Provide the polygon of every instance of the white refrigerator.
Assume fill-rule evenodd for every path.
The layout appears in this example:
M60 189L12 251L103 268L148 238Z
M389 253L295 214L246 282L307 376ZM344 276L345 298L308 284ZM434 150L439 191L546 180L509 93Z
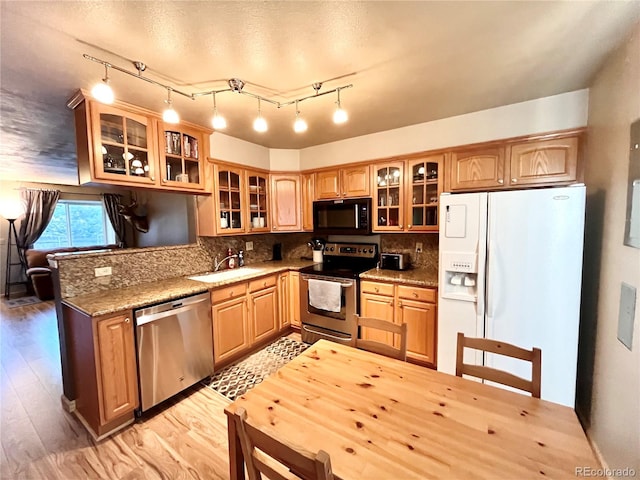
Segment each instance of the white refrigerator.
M570 187L469 194L442 194L440 208L438 336L437 369L455 375L457 331L467 336L488 338L511 343L526 348L539 347L542 351L542 371L541 398L574 408L575 396L584 228L585 186L579 185ZM531 379L530 363L493 354L486 354L465 348L465 362L486 365Z

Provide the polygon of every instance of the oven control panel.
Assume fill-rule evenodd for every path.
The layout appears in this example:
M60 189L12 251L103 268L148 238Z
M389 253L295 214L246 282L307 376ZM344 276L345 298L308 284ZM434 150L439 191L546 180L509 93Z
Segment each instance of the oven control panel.
M373 243L328 243L325 245L324 254L326 256L336 256L356 258L365 258L372 259L378 257L378 245Z

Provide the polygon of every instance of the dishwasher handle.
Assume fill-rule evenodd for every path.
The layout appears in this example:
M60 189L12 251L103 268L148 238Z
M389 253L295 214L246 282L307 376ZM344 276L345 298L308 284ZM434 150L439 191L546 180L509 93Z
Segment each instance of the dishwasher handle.
M135 317L136 325L139 326L170 316L177 315L181 313L199 308L202 304L210 301L208 294L200 296L203 298L197 299L198 300L189 298L178 301L168 302L164 304L153 307L140 310L135 313Z

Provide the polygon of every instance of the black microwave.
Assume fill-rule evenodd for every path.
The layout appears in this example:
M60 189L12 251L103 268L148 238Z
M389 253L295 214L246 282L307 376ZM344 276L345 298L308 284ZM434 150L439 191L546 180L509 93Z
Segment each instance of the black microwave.
M323 235L366 235L371 234L371 198L359 198L357 199L350 199L326 201L317 201L313 203L313 216L314 234Z

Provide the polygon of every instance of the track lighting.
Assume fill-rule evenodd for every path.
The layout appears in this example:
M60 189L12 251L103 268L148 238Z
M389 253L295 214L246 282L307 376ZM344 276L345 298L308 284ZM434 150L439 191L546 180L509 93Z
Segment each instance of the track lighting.
M180 119L178 113L174 110L172 106L171 94L172 88L167 88L168 97L165 101L169 107L163 111L163 122L170 123L174 124L179 123Z
M227 123L224 117L220 115L217 109L216 93L228 92L250 96L258 100L258 114L253 123L253 128L260 133L268 131L268 124L261 112L261 100L269 103L280 109L280 108L295 104L296 114L293 128L296 133L302 133L308 129L308 125L300 113L297 103L337 92L336 110L333 115L333 121L338 124L348 121L348 113L341 107L340 90L353 87L352 83L321 93L322 82L315 82L310 86L315 90L315 94L284 102L279 102L244 90L246 82L238 78L232 78L227 81L228 87L216 90L212 90L203 92L189 93L175 89L143 75L148 68L143 62L137 61L132 62L137 71L135 72L125 69L89 55L83 54L85 59L102 64L105 68L105 76L102 81L92 88L92 96L102 103L113 103L114 95L109 84L109 68L152 84L167 90L167 109L164 110L162 118L167 123L180 123L180 118L177 112L173 109L171 97L172 93L178 94L193 100L201 96L212 95L213 103L213 115L211 121L214 129L219 130L226 128Z
M105 76L102 81L98 83L92 88L91 93L94 98L100 102L106 104L112 104L114 100L114 94L109 84L108 69L108 64L105 64Z
M258 98L258 115L254 121L253 126L254 130L261 133L266 131L268 130L268 126L266 120L262 117L261 110L261 100L262 99Z
M214 107L213 111L212 124L213 128L218 130L225 129L227 125L225 118L219 115L218 113L216 101L216 92L212 92L213 102Z
M296 118L294 124L294 131L297 133L301 133L306 131L308 127L306 121L302 118L300 116L300 112L298 109L298 101L297 99L295 104L296 106Z
M333 115L333 122L337 124L345 123L348 119L348 115L346 111L341 108L340 93L340 89L337 89L337 101L336 103L337 107Z

